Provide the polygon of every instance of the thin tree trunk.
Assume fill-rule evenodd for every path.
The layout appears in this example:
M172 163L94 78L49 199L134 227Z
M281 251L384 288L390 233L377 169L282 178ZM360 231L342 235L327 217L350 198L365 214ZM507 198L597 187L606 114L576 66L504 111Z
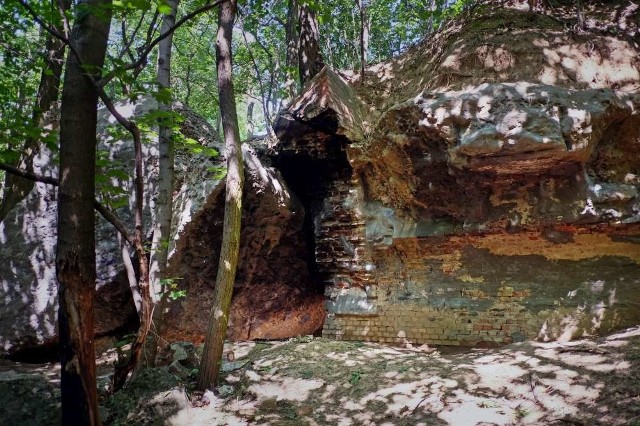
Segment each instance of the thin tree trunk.
M136 337L131 345L129 358L116 366L113 379L113 390L117 391L123 387L130 373L136 370L140 365L140 360L143 354L147 335L151 327L153 310L153 304L149 279L149 267L146 250L144 246L143 219L143 193L144 189L143 182L144 178L143 169L142 143L139 129L135 123L129 121L125 127L131 132L134 141L135 161L135 175L134 179L135 203L134 213L135 225L133 244L139 267L138 290L141 301L141 308L139 312L140 325Z
M94 87L98 88L101 100L114 117L131 135L133 139L135 155L135 168L134 185L135 201L134 214L135 226L134 237L129 240L135 251L139 267L138 290L141 302L141 307L139 312L140 325L136 337L132 343L129 357L116 365L113 380L113 390L117 391L124 385L130 373L135 370L139 363L148 333L150 329L152 320L153 304L149 282L149 265L146 250L144 246L143 205L144 178L143 171L142 141L139 128L134 121L127 120L117 110L112 101L106 94L99 84L94 81Z
M47 34L45 45L45 63L42 70L37 94L36 103L31 119L31 126L36 127L43 127L43 117L51 110L56 101L57 103L65 51L65 44L54 36ZM0 204L0 221L2 221L13 207L25 198L33 188L34 182L30 180L21 178L8 173L5 178L4 189L5 193ZM40 141L33 138L28 138L23 145L21 156L16 166L21 169L29 172L33 172L33 159L40 149ZM70 0L64 0L59 3L63 11L69 10ZM53 27L61 33L62 23L60 22ZM42 28L43 33L47 32Z
M247 107L247 134L246 139L248 140L253 138L255 133L254 110L255 103L254 101L250 101ZM269 125L268 123L267 126Z
M357 6L359 10L360 18L360 75L361 73L360 84L364 83L365 77L365 69L367 65L367 60L369 41L369 28L368 5L368 0L356 0Z
M579 30L583 31L586 30L585 20L584 15L584 7L583 0L577 0L576 9L577 7L577 12L578 26Z
M214 297L197 384L199 390L211 388L217 383L224 344L237 265L240 239L243 181L243 166L236 106L232 78L232 60L231 44L236 5L236 0L229 0L221 5L219 10L216 49L217 71L220 106L223 126L227 165L225 211L222 244L214 293Z
M93 309L96 277L95 262L95 221L94 210L97 105L98 95L93 84L85 75L86 65L92 70L100 69L104 63L110 25L111 0L79 0L77 14L70 41L80 58L70 54L67 60L62 97L60 133L60 183L58 197L58 237L56 261L56 270L59 283L59 334L61 365L61 391L62 425L97 425L101 424L97 406Z
M172 137L171 123L161 119L159 126L159 169L156 213L150 259L150 280L154 305L153 314L153 329L147 353L149 365L154 366L158 347L158 338L162 330L162 316L166 302L166 296L162 295L161 281L166 278L166 271L171 231L171 227L174 175L174 143ZM164 89L170 89L171 85L170 77L173 33L160 42L158 54L157 77L159 86ZM161 33L165 32L175 24L178 0L165 0L166 4L171 7L171 12L164 16ZM171 111L171 103L160 103L158 109L162 112L167 113Z
M304 87L322 68L324 64L319 48L319 28L317 19L314 11L305 3L301 3L299 7L300 43L299 46L299 67L301 86Z

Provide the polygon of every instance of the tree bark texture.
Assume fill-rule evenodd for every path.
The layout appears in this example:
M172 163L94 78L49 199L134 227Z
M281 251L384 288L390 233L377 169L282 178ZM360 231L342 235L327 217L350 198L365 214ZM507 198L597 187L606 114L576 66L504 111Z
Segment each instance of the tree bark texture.
M61 40L49 34L43 28L42 32L46 34L45 51L45 63L41 73L35 105L31 118L31 126L36 127L42 127L44 117L58 99L59 88L66 46ZM0 222L4 219L10 210L23 200L31 190L34 184L32 180L22 178L8 173L5 178L4 190L5 194L0 203ZM40 140L30 138L25 141L17 167L28 172L33 172L33 158L39 152ZM68 10L71 0L65 0L60 2L62 10ZM62 25L59 21L53 28L61 32Z
M147 336L151 327L153 310L153 304L149 276L149 264L146 250L144 246L143 201L144 184L142 146L140 131L134 122L128 121L125 126L132 135L134 143L135 159L135 176L134 180L135 202L134 216L135 220L135 228L133 240L133 244L139 268L138 291L141 303L139 314L140 325L136 337L132 343L129 357L115 367L113 380L113 390L117 391L123 387L131 372L135 371L140 365L140 361L144 351Z
M303 87L321 70L324 64L319 47L319 28L317 19L314 11L304 2L298 5L299 13L299 24L300 28L299 35L299 69L301 85Z
M576 6L577 12L578 29L581 31L587 30L586 29L584 11L584 4L583 0L577 0Z
M154 366L157 352L158 340L162 325L162 316L167 297L162 295L161 281L166 278L166 271L171 231L172 207L173 195L175 150L172 136L171 123L161 118L159 125L159 170L156 209L150 258L150 273L151 295L154 302L152 332L148 353L148 364ZM171 89L171 69L172 43L173 33L159 43L157 71L157 78L159 86L164 89ZM166 4L171 7L171 12L164 16L161 33L165 32L175 24L178 0L166 0ZM171 112L171 103L160 102L158 108L162 112Z
M360 65L361 83L364 83L365 75L365 69L367 65L367 60L369 45L369 37L370 27L368 13L368 0L356 0L356 3L359 10L360 18Z
M214 297L197 384L197 388L201 390L211 388L217 383L225 338L239 252L243 183L243 164L235 99L232 78L232 59L231 44L236 5L236 0L229 0L221 5L219 10L216 49L217 70L220 106L221 111L227 162L226 193L222 244L214 293Z
M299 36L299 13L297 0L289 0L285 32L286 44L286 73L287 79L285 84L285 88L287 97L287 101L291 102L298 94L300 89L299 85L298 68L298 63L299 45L300 41Z
M62 95L60 134L60 158L56 268L59 285L59 311L58 315L61 364L61 388L62 424L77 425L99 425L100 421L97 405L93 307L95 295L95 221L94 210L96 139L97 105L98 95L91 81L85 74L87 69L97 77L104 62L110 25L110 0L80 0L77 5L78 11L71 35L70 41L79 57L73 54L68 55Z

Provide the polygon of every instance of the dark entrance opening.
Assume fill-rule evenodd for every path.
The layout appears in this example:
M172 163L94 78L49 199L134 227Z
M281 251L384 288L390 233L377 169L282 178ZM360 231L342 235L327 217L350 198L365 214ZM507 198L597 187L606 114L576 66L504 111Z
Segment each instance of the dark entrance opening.
M297 150L283 148L274 159L274 164L280 171L289 188L302 203L305 209L303 232L307 248L306 259L312 279L318 294L324 294L324 286L329 278L326 272L320 270L316 261L317 245L320 230L319 225L326 209L331 209L326 200L335 182L347 180L351 178L352 169L347 159L345 148L348 141L345 137L334 136L320 141L308 141L308 146L300 145Z

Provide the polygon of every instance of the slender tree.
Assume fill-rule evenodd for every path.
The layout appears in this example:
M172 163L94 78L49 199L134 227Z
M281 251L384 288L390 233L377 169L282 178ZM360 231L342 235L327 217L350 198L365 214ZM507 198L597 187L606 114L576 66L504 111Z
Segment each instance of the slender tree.
M86 74L96 78L103 66L110 28L111 0L79 0L76 6L76 17L69 41L73 52L67 58L62 97L60 132L60 183L58 195L58 238L56 260L56 270L59 283L59 334L61 366L62 425L100 425L100 419L97 407L93 309L96 277L95 260L95 222L94 211L97 107L98 95L96 89Z
M365 78L365 69L367 65L367 58L369 46L369 37L370 27L368 13L368 0L356 0L356 3L359 10L360 18L360 65L361 83L363 83Z
M218 27L216 43L216 56L219 97L227 161L226 193L222 243L213 301L197 385L198 390L204 390L212 387L217 383L225 338L238 259L242 205L243 177L243 164L235 99L232 78L232 52L231 48L233 27L236 9L236 0L229 0L220 6L218 17Z
M585 18L584 13L584 1L582 0L577 0L576 5L576 9L578 24L578 28L581 32L586 30Z
M162 314L165 307L166 296L162 296L161 281L166 278L166 272L171 228L174 175L174 165L175 153L172 132L171 120L167 117L161 117L159 124L158 138L159 144L159 168L156 210L150 259L150 280L153 300L155 305L153 315L155 329L151 336L148 354L148 364L154 365L162 322ZM159 88L167 90L171 89L171 65L173 32L159 43L157 70L157 77ZM175 25L178 0L165 0L165 4L171 9L163 18L161 33L167 32L171 27ZM169 115L171 113L171 102L159 102L159 111Z

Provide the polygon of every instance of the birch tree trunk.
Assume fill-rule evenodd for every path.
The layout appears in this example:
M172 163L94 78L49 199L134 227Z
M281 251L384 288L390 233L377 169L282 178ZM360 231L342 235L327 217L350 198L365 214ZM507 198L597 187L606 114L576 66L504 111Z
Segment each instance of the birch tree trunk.
M219 7L216 52L218 87L227 162L226 193L222 244L214 294L214 300L210 315L208 329L197 384L199 390L211 389L217 383L225 338L238 259L242 206L243 178L243 164L235 99L232 78L232 54L231 47L233 26L236 8L236 0L229 0Z
M60 136L60 162L58 204L58 238L56 258L56 270L59 283L59 334L61 365L61 391L62 425L100 425L100 419L97 406L93 311L96 275L95 264L95 222L94 209L97 106L98 96L95 87L85 73L87 69L98 74L104 63L110 25L111 0L80 0L76 6L78 11L69 42L79 57L74 54L68 54L62 97Z
M166 277L166 271L171 230L174 172L174 161L175 157L174 144L172 137L171 123L161 119L159 126L159 169L156 211L150 259L150 273L151 293L154 304L152 332L148 350L148 364L154 366L162 325L162 316L166 302L166 296L160 296L162 292L161 283ZM170 89L172 43L173 33L162 40L159 45L157 71L157 78L160 88ZM171 8L171 12L164 16L161 33L168 31L175 23L178 0L165 0L165 4ZM160 102L158 108L162 112L171 112L171 103L164 103Z

